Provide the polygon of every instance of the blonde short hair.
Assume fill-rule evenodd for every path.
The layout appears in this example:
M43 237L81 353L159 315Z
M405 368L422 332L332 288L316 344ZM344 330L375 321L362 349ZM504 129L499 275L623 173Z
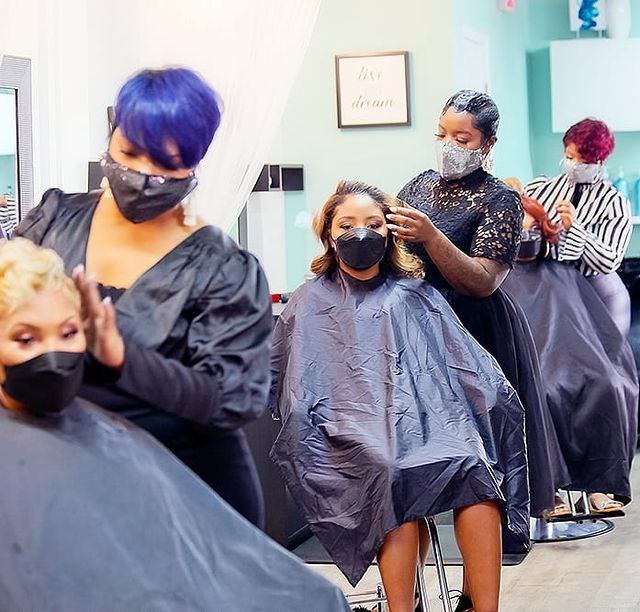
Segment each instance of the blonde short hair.
M12 240L0 242L0 317L6 316L14 311L22 305L28 302L38 293L45 290L56 292L61 291L80 309L80 296L72 279L66 275L62 260L54 251L36 246L30 241L20 238L16 238Z

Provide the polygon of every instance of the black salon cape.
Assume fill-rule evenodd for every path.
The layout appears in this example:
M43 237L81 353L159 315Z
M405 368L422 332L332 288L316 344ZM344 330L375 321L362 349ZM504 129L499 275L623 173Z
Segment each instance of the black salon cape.
M338 590L235 513L198 478L150 436L127 421L78 399L56 419L15 413L0 408L0 542L0 609L30 612L69 611L202 611L273 612L313 610L327 612L350 609Z
M495 362L464 329L440 293L420 280L391 277L363 283L339 273L309 281L295 292L276 325L272 358L272 410L282 418L282 429L271 452L307 522L352 585L358 582L378 551L385 533L406 522L482 501L506 499L505 521L511 534L524 546L528 543L529 515L523 408Z
M503 284L503 289L523 307L530 324L538 353L547 400L570 476L569 490L612 493L626 504L631 498L629 475L636 444L637 430L638 382L633 354L627 340L621 335L602 301L591 285L575 267L550 260L516 265Z

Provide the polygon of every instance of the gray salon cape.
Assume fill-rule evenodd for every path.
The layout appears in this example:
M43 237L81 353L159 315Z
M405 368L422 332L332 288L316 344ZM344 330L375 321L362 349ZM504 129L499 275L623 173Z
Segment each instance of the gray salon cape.
M524 309L530 324L538 353L546 397L570 477L567 489L611 493L625 504L632 498L629 477L637 439L638 377L632 350L627 340L620 332L602 300L589 281L574 266L552 261L541 260L516 265L503 284L503 289Z
M334 612L349 609L340 591L284 550L234 512L198 478L149 435L123 419L78 399L58 417L38 417L0 409L0 586L0 610L26 612L125 611L288 612L305 611Z
M305 519L351 584L356 584L375 557L386 533L405 522L487 500L501 501L506 532L523 548L529 545L529 510L523 407L493 358L465 330L444 298L434 288L419 280L389 276L361 282L339 272L314 279L296 290L276 325L272 358L272 411L282 419L282 428L271 453Z

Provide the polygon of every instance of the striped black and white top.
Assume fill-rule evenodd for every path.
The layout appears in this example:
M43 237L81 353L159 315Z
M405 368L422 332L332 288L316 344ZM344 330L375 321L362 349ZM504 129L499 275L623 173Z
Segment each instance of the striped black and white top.
M558 245L551 246L550 257L568 263L573 262L586 277L614 272L621 264L630 240L632 228L629 200L622 196L608 181L600 180L592 184L572 184L565 173L552 178L539 177L533 180L524 187L524 194L542 203L551 221L560 224L560 217L554 206L564 200L572 202L576 209L575 221L570 229L562 232Z
M0 206L0 227L5 238L10 238L14 230L18 224L17 203L13 200L9 200L6 205Z

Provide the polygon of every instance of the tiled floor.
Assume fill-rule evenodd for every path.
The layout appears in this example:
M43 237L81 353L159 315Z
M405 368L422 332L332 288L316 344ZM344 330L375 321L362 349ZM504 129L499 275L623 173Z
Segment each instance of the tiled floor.
M626 518L616 519L616 529L611 533L589 540L552 544L538 544L520 566L504 567L501 606L503 612L605 612L640 611L640 503L628 506ZM439 612L442 608L437 598L438 590L435 568L429 566L425 571L432 612ZM352 591L341 573L333 566L315 566L317 570L344 589L348 593ZM372 567L358 586L357 591L374 588L379 581L378 570ZM460 588L461 568L448 566L447 573L450 588ZM638 456L633 469L632 484L634 492L640 496L640 456Z

